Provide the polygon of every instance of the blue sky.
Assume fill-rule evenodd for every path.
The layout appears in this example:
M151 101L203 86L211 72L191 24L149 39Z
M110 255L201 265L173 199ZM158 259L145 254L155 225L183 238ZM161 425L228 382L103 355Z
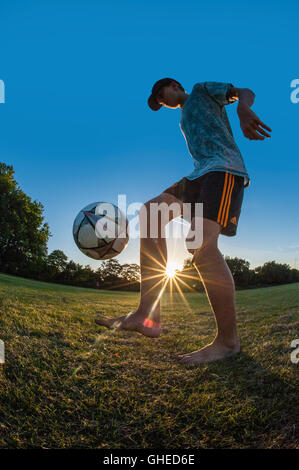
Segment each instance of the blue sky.
M72 233L73 220L81 208L94 201L117 202L117 194L127 194L127 202L144 202L192 171L194 165L179 127L180 111L163 108L157 113L147 107L147 99L156 80L165 77L175 77L189 93L196 82L208 80L230 82L237 87L251 88L257 96L252 110L272 129L272 138L264 141L248 141L243 135L239 126L235 104L226 107L236 141L242 153L251 181L250 187L246 189L236 238L219 236L219 247L223 254L247 259L254 267L272 259L299 268L299 219L298 215L299 183L298 134L299 105L291 102L291 81L299 77L297 54L298 44L298 2L217 1L211 2L185 1L83 1L20 1L1 1L0 14L0 36L1 46L0 79L5 81L6 103L0 105L0 160L14 166L16 179L27 194L45 205L44 215L53 235L49 242L49 252L60 248L73 260L96 267L100 264L81 254L73 242ZM120 262L139 262L139 241L131 240L128 246L118 258ZM176 258L180 262L188 255L181 240L169 244L170 259Z

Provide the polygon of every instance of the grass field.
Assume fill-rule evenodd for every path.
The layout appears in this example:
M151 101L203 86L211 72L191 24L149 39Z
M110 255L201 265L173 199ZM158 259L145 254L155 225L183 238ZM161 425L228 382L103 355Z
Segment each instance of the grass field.
M0 274L0 338L5 342L6 362L0 366L0 447L13 448L155 448L299 448L298 431L299 417L298 378L299 364L293 364L290 359L292 340L299 337L299 284L241 291L236 294L238 321L242 352L232 358L206 365L186 367L177 363L173 356L178 353L189 352L212 340L215 327L209 304L204 294L186 294L188 307L177 293L171 301L168 293L162 298L164 329L161 338L151 339L129 332L115 332L97 327L93 321L97 310L112 317L127 313L138 305L139 294L127 292L98 291L39 282Z

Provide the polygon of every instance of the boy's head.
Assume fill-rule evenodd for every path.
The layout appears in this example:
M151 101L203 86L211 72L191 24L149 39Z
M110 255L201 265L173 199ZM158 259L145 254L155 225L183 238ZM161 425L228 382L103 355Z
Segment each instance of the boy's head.
M180 83L174 79L170 78L165 78L157 81L154 85L152 89L152 93L148 99L148 104L151 109L157 112L163 105L167 107L175 109L181 105L184 99L186 92Z

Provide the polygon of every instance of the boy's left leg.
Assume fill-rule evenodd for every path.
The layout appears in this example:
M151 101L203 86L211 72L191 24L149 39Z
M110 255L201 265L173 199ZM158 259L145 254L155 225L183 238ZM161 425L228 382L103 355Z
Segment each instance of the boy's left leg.
M217 222L203 217L203 241L201 247L194 252L193 263L197 270L204 285L207 296L214 314L217 326L217 332L214 341L201 349L188 354L178 356L181 363L188 364L193 364L204 363L222 359L240 351L240 345L237 333L235 305L235 284L230 270L223 256L219 250L217 244L221 228Z

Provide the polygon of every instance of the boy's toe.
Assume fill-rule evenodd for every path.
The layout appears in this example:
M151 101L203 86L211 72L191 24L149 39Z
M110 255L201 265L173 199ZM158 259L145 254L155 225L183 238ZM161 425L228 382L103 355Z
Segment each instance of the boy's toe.
M95 319L95 323L101 326L111 327L111 319L108 318L100 314L98 315L97 315Z

